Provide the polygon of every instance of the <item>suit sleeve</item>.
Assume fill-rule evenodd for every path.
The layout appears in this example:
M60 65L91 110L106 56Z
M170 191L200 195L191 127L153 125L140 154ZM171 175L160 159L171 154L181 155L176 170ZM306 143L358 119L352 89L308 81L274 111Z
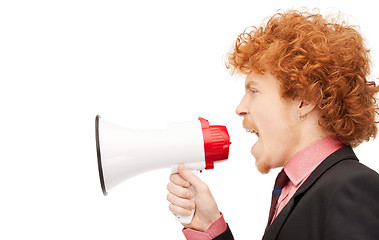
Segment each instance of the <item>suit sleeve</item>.
M349 176L345 176L342 182L335 189L329 202L326 220L325 233L324 235L326 240L338 239L351 240L360 239L371 240L378 239L379 233L379 175L373 171L363 171Z
M221 234L212 240L234 240L234 238L229 227L229 225L226 230Z

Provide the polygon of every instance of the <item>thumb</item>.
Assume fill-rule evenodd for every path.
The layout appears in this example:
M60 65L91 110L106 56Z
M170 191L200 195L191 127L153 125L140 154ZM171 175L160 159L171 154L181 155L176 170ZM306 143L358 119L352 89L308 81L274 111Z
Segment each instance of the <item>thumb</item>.
M185 167L183 164L179 164L178 166L178 170L179 174L182 178L190 183L195 189L195 192L205 184L200 180L200 178L195 175L194 172L193 172Z

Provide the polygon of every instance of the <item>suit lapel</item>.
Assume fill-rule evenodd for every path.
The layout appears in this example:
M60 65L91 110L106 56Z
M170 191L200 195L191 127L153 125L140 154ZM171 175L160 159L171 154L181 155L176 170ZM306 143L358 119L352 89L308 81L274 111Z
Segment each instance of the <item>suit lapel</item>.
M281 211L278 215L274 220L271 225L267 228L265 233L263 237L263 240L272 240L276 239L276 237L287 218L293 209L295 205L294 200L294 198L291 198L284 208Z
M358 160L351 147L349 146L344 146L329 156L317 167L300 187L286 205L281 211L272 223L271 225L266 231L262 239L265 240L274 240L277 236L285 222L288 217L296 205L307 191L323 174L325 172L330 168L339 162L348 159L353 159Z

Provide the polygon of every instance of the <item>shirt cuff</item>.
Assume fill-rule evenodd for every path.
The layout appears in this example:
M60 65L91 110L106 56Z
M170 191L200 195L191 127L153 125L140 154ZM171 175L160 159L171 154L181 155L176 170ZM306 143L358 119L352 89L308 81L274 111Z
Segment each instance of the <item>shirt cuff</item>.
M209 240L213 239L224 232L227 229L227 225L221 212L220 211L221 216L218 219L214 220L208 228L206 232L202 232L188 228L184 228L182 231L185 236L187 240Z

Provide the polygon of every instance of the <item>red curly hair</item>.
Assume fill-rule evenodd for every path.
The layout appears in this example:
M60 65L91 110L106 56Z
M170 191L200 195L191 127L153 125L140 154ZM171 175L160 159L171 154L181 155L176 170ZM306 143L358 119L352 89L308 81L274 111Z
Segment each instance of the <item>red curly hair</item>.
M248 74L252 72L262 74L266 71L265 66L269 66L271 72L280 82L281 90L281 96L286 99L302 99L316 103L321 114L319 125L327 132L335 136L345 144L354 147L358 146L363 141L375 138L378 131L376 117L379 110L375 96L379 90L374 81L368 81L367 78L370 73L370 60L369 51L365 46L364 41L356 26L350 26L343 22L338 24L336 20L327 21L318 11L313 13L294 10L283 12L277 12L264 26L247 28L243 33L239 35L232 50L229 54L226 63L227 68L232 70L232 73Z

